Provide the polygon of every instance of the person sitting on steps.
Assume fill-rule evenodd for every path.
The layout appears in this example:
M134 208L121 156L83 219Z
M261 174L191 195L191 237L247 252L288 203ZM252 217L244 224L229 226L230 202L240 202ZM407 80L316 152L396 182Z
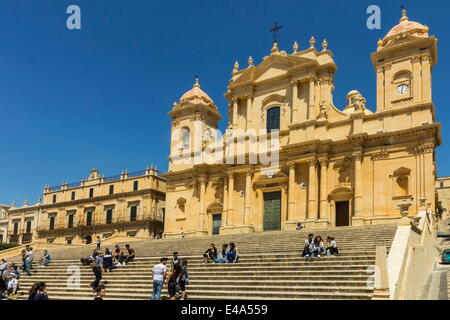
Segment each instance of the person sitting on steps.
M321 236L316 236L310 247L310 258L313 258L315 254L316 253L317 253L317 257L320 258L320 254L324 251L323 242Z
M305 238L304 245L305 243L304 248L302 253L302 257L308 258L310 254L310 248L312 244L313 240L313 235L311 232L306 240Z
M237 263L239 259L239 251L237 247L234 243L235 242L230 242L230 246L229 250L227 254L227 257L228 263Z
M127 252L128 250L128 255L126 255L122 256L122 258L119 262L119 264L125 265L129 262L133 261L135 257L135 250L132 248L131 248L129 244L127 244L125 245Z
M222 249L219 253L217 259L215 259L215 262L218 263L227 263L227 255L229 251L228 250L228 244L223 244Z
M204 262L202 263L207 263L213 261L217 258L217 249L214 244L215 243L211 243L209 248L204 252L203 257Z
M327 239L328 244L326 250L327 257L328 256L335 256L339 254L339 252L336 241L335 241L334 237L328 236Z

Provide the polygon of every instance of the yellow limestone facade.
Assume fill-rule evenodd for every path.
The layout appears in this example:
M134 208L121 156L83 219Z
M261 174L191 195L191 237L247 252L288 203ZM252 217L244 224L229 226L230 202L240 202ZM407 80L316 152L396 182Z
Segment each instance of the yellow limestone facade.
M35 235L34 241L61 244L83 244L95 242L98 236L103 239L113 236L134 237L148 239L162 234L165 211L165 180L153 167L134 173L123 172L119 175L107 177L100 175L98 169L92 169L88 178L79 182L52 187L44 187L43 202L39 207L39 211L35 218L32 231Z
M196 236L258 232L269 230L294 230L298 222L310 229L337 226L397 223L401 216L398 204L402 203L409 207L409 215L413 216L428 206L435 209L435 148L441 144L440 124L436 122L432 94L432 69L437 63L437 39L428 33L428 27L409 20L404 10L401 19L377 45L377 50L371 54L376 80L376 105L368 106L361 92L352 89L347 96L347 105L338 107L333 104L334 76L337 66L325 39L320 51L316 49L314 37L309 42L309 47L301 51L296 41L290 54L279 49L276 43L260 64L255 65L250 57L246 68L240 69L236 62L225 96L229 103L227 132L221 137L214 134L221 116L214 102L200 87L198 82L175 103L169 114L172 118L171 152L169 158L169 170L164 176L167 180L165 233L167 237ZM268 154L278 150L278 161L275 166L249 160L259 151L254 152L255 140L270 139L278 133L278 140ZM228 140L235 138L236 144L220 153L217 148L226 145ZM216 162L205 161L206 150L216 156ZM233 133L240 130L246 132L241 142Z

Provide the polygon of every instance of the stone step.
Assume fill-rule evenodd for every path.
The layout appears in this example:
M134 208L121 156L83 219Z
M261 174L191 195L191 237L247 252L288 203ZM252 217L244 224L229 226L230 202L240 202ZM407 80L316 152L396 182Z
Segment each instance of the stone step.
M215 263L197 263L189 264L189 270L195 270L209 268L230 268L254 266L267 267L275 265L292 266L311 266L312 264L317 265L343 265L352 264L356 265L361 264L371 264L375 262L375 257L367 257L364 259L345 259L338 260L336 259L316 258L312 261L305 259L307 258L292 259L275 263L270 261L248 262L239 262L234 264L226 263L227 264ZM119 270L125 270L132 269L137 271L142 270L147 270L152 268L154 264L132 264L134 263L118 267L111 272L115 272ZM43 268L35 268L34 270L38 273L59 271L64 272L73 265L53 265ZM92 269L88 266L74 265L76 267L80 267L80 270L84 271Z
M287 289L293 286L314 286L319 287L326 286L345 287L349 286L356 287L367 287L368 285L372 286L373 280L326 280L328 281L311 279L299 280L294 280L265 279L264 282L260 281L249 280L245 281L241 280L225 280L221 279L197 280L191 280L188 286L190 290L199 288L215 286L252 287L266 287L271 285L282 286ZM130 285L130 281L124 280L116 280L107 282L107 289L114 288L124 290L128 289ZM152 282L150 278L144 281L133 281L133 288L148 289L152 287ZM47 289L51 292L53 288L67 287L67 281L61 280L55 280L47 285ZM85 289L91 288L89 286L93 279L89 280L83 280L79 282L80 288ZM35 283L32 281L25 282L21 282L21 288L26 291Z

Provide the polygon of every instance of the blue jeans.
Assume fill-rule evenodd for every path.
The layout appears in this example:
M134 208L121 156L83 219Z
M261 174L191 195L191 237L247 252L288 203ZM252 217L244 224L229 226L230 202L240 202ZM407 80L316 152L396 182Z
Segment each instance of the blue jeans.
M161 300L161 298L160 298L163 285L163 281L161 280L153 280L153 287L152 300Z
M24 265L24 271L28 276L32 275L30 273L30 267L31 261L28 259L26 259Z
M317 251L317 254L320 255L323 250L321 247L316 247L318 248L310 248L310 257L313 258L314 256L314 252Z

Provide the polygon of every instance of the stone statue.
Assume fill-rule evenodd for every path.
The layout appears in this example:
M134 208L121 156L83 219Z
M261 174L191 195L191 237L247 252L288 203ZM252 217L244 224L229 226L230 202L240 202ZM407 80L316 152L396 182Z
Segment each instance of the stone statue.
M319 115L318 113L317 119L327 119L328 117L328 107L325 102L326 101L322 101L322 102L320 106Z

